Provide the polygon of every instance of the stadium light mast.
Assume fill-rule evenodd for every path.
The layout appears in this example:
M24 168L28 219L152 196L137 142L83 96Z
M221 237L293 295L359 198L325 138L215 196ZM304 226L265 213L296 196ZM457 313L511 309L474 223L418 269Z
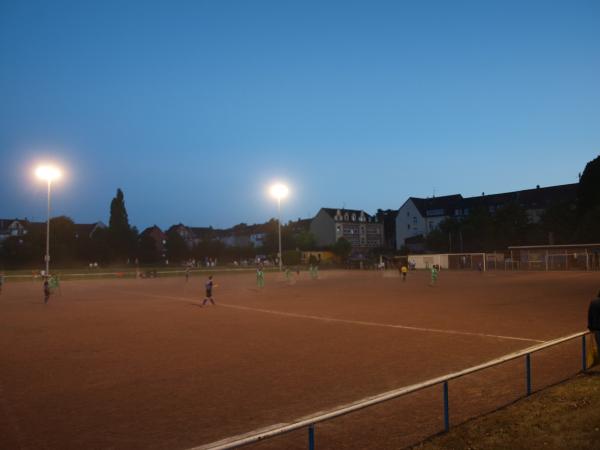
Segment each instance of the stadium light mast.
M49 278L49 267L50 259L49 246L50 224L51 196L51 187L52 181L59 179L62 175L61 171L57 167L49 165L42 165L36 169L35 173L38 178L47 182L47 210L46 243L45 266L45 276Z
M279 264L279 270L282 271L282 250L281 227L281 200L287 196L289 192L288 187L280 183L277 183L271 187L270 192L273 197L277 199L278 203L278 238L279 250L278 254Z

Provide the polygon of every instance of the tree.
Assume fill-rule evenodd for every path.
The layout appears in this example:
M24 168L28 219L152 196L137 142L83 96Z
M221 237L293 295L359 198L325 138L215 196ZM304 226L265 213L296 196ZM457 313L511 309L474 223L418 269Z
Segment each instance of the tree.
M87 239L81 240L79 252L79 260L87 262L98 262L102 264L108 263L110 259L108 228L99 228Z
M50 253L53 263L65 265L73 262L77 259L76 247L77 249L75 225L71 218L64 216L61 216L50 219Z
M577 209L578 217L581 218L590 211L600 206L600 155L593 160L587 163L579 181L577 192Z
M316 248L316 238L312 232L305 230L307 231L303 231L295 236L295 244L297 248L304 251L313 250Z
M346 261L350 254L352 250L352 246L350 242L342 237L337 240L335 244L332 245L331 250L342 262Z
M166 241L167 259L173 262L180 262L188 258L189 253L187 245L185 241L181 236L175 229L170 229L172 230L167 231L166 236L167 237Z
M152 264L158 262L160 259L160 255L157 247L157 243L153 237L149 234L142 234L139 240L138 252L139 262L147 264Z
M577 216L575 206L568 202L560 202L549 206L540 218L540 225L541 231L544 235L540 244L548 244L552 245L563 244L568 244L573 242L574 237L577 226Z
M34 250L33 252L32 238L27 236L11 236L4 241L0 247L0 268L5 268L14 269L26 266L34 260ZM43 254L38 252L40 254L35 256L41 258ZM43 261L40 258L40 263Z
M121 189L117 189L116 197L111 200L109 225L108 230L110 251L113 257L122 261L131 257L135 247L135 240L129 222L124 200L124 195Z
M530 242L530 231L532 228L529 223L529 219L526 211L523 207L516 203L509 203L498 209L492 218L493 238L487 241L487 246L481 249L488 251L507 248L511 245L515 245L526 244Z
M577 194L577 211L578 225L575 239L579 242L596 242L600 241L600 155L593 160L587 163L579 182Z
M300 264L301 258L301 252L296 250L288 250L283 252L283 257L282 261L285 266L294 266Z

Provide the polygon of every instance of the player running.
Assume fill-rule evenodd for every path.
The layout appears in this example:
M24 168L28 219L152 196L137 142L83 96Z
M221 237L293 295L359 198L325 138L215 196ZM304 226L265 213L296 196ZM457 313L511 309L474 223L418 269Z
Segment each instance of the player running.
M44 303L47 304L50 298L51 294L50 284L47 277L46 277L43 284L44 299Z
M213 300L212 294L213 284L212 275L208 277L208 281L205 284L205 288L206 292L205 293L205 297L201 306L203 306L209 302L209 301L214 305L215 305L214 298Z
M405 282L407 277L408 269L406 265L402 265L401 270L402 281Z
M265 283L264 280L264 274L262 266L259 266L257 269L256 278L257 276L257 285L259 288L263 288Z
M430 286L434 286L437 281L439 271L437 265L433 265L431 269L431 279Z

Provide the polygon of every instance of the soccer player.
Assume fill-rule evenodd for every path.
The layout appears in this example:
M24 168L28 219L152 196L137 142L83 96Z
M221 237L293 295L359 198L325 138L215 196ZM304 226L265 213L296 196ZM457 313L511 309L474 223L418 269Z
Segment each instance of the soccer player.
M51 293L50 285L47 277L46 277L43 284L44 299L44 303L47 304L49 300Z
M438 270L437 265L433 265L431 269L431 281L430 286L434 286L437 280L438 276Z
M289 282L291 281L291 272L290 268L286 266L285 273L286 280Z
M264 273L261 265L257 269L257 275L256 273L257 279L257 285L259 288L263 288L264 286Z
M262 264L256 268L256 285L260 288L266 287L265 286L265 274L263 271Z
M402 265L401 269L402 281L405 282L406 280L408 269L406 265Z
M58 275L54 275L49 277L49 287L51 291L58 289L60 292L61 294L60 287L60 283Z
M201 306L203 306L208 303L209 300L213 305L215 305L214 298L213 300L212 293L213 283L212 279L212 275L208 277L208 281L205 284L206 295Z
M190 269L189 264L186 268L185 273L185 277L186 283L188 282L190 273Z

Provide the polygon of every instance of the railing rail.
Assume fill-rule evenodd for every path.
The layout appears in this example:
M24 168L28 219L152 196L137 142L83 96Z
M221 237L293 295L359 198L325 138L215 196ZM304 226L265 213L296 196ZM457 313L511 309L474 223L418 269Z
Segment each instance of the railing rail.
M448 381L514 360L526 356L526 391L528 396L531 392L531 382L530 359L531 354L577 338L582 338L582 370L586 371L586 336L589 332L583 331L532 346L503 356L478 365L401 388L389 391L338 407L332 410L300 418L293 422L255 431L242 435L235 436L216 442L195 447L188 450L222 450L231 449L255 443L306 427L309 429L309 449L313 450L315 445L314 432L315 424L335 418L378 404L433 386L443 383L444 403L444 427L447 432L449 428L448 386Z

